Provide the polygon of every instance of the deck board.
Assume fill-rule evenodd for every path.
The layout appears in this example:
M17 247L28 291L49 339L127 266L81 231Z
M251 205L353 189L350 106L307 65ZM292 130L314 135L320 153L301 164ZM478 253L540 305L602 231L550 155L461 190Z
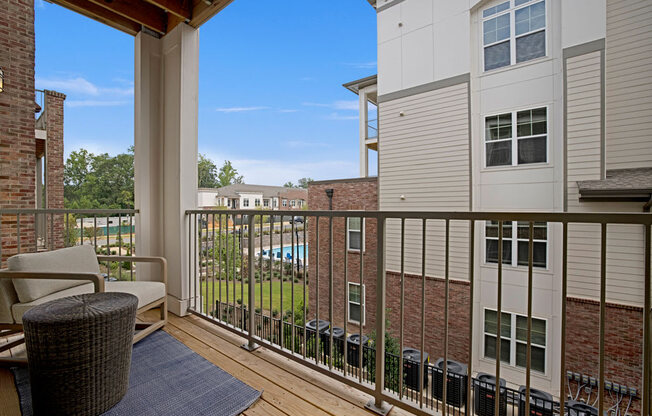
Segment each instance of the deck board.
M242 414L246 416L259 416L264 415L277 416L300 415L335 416L339 415L354 416L374 415L363 407L370 397L345 384L332 379L262 347L251 354L240 347L244 339L196 316L178 317L170 314L169 322L164 330L203 357L249 385L263 392L261 399ZM0 369L0 416L20 416L18 400L11 373L5 369ZM394 416L403 416L411 414L395 407L389 415ZM0 339L0 343L7 341Z

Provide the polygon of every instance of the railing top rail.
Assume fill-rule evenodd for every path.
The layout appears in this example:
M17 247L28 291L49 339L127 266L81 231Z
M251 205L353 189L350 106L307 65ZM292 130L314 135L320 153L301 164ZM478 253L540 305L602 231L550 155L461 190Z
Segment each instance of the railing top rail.
M388 219L395 218L417 219L483 221L491 220L500 221L524 221L570 223L623 224L631 224L652 225L652 214L646 213L579 213L557 212L486 212L426 211L368 211L354 210L348 211L294 210L222 209L220 210L186 210L185 215L196 214L251 215L267 215L291 217L296 216L303 217L307 216L334 217L358 217Z
M0 215L31 214L96 214L100 215L127 214L135 214L139 213L139 209L0 209Z

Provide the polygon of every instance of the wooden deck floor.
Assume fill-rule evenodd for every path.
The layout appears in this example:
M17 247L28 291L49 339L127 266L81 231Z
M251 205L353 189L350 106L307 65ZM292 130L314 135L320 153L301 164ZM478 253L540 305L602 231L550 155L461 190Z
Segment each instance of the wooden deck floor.
M249 385L263 392L261 399L245 412L245 416L271 415L324 416L328 415L367 416L375 414L364 409L365 403L369 400L368 396L342 383L338 382L263 348L251 353L241 348L243 339L200 318L193 316L181 318L171 315L165 330L200 355ZM0 416L9 416L20 415L17 396L11 373L5 369L0 369ZM400 416L411 414L401 409L394 408L389 415Z

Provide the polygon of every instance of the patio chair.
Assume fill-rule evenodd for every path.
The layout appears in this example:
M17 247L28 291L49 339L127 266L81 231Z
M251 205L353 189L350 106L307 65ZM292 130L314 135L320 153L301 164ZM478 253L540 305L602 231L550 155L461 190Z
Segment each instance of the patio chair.
M93 247L89 245L83 245L46 252L15 255L8 259L8 268L0 271L0 336L22 333L22 315L34 306L56 299L68 296L97 292L119 292L130 293L138 298L138 315L151 309L160 308L158 321L137 323L133 343L137 342L167 324L167 261L161 257L125 256L97 256ZM161 273L159 281L106 281L100 272L99 261L124 261L159 264ZM0 366L26 364L26 359L0 357ZM21 338L14 341L0 345L0 354L18 345L25 341Z

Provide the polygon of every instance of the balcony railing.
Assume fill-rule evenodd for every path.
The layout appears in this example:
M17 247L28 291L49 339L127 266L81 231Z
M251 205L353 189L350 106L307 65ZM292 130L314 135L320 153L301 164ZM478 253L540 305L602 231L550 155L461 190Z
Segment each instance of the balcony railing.
M608 410L616 416L627 413L649 415L650 385L650 257L652 216L645 214L458 212L297 211L252 212L244 210L218 211L188 210L190 312L246 338L250 351L260 345L373 396L368 407L378 411L389 403L419 414L535 415L604 414ZM503 264L507 222L516 221L526 225L509 231L527 250L527 264L521 271L526 279L520 282L526 307L525 341L524 385L520 390L503 384L501 374L507 373L507 365L493 359L491 379L477 371L474 358L477 333L473 322L480 293L475 293L479 280L475 265L479 260L476 248L479 226L493 220L496 225L497 254L495 268L489 267L495 287L496 328L502 328L504 274L509 266ZM642 283L642 346L640 379L636 390L614 396L606 376L606 311L608 226L641 226L643 230ZM568 267L570 226L579 233L586 224L597 228L599 235L599 300L599 328L594 335L599 342L595 383L590 386L566 371ZM558 374L559 390L564 397L549 398L537 394L532 386L533 291L536 268L534 258L535 224L547 223L554 240L560 242L559 250L550 249L549 258L559 258L560 286L550 303L560 305L559 343L547 346L548 355L558 357L550 366L550 374ZM464 372L451 366L452 312L458 300L451 297L452 274L459 279L460 272L466 275L468 292ZM372 269L374 310L365 311L376 319L373 329L351 323L350 309L349 282L363 286ZM426 322L426 314L436 313L441 327L441 364L435 365L427 359L426 339L433 331ZM406 303L406 280L409 273L421 291ZM434 277L444 288L436 299L425 287ZM264 219L268 214L282 217L285 227L269 227ZM408 336L417 336L416 357L404 351ZM399 353L386 352L387 342L396 335ZM495 336L494 357L501 357L501 337ZM597 410L588 409L585 404L568 401L580 396ZM390 333L386 327L390 315L397 324ZM388 314L387 299L391 294L391 304L399 310ZM389 287L388 272L400 277ZM336 334L335 322L343 322L342 334ZM368 335L376 342L359 343ZM426 298L441 305L434 310ZM409 271L418 264L420 275ZM366 232L374 232L375 238L366 239ZM367 258L374 253L376 260L369 264ZM357 335L358 341L346 339L348 335ZM442 383L442 374L447 374L447 383ZM440 265L442 273L431 273ZM497 390L494 380L501 380Z
M110 209L80 210L58 209L0 209L0 231L2 235L0 242L0 259L4 260L15 254L44 251L84 244L92 245L99 255L135 255L135 226L137 219L138 210L128 209L122 210ZM107 279L126 280L134 280L136 271L133 262L106 262L101 269Z
M373 139L378 137L378 120L376 119L371 119L367 121L367 133L366 138L369 139Z

